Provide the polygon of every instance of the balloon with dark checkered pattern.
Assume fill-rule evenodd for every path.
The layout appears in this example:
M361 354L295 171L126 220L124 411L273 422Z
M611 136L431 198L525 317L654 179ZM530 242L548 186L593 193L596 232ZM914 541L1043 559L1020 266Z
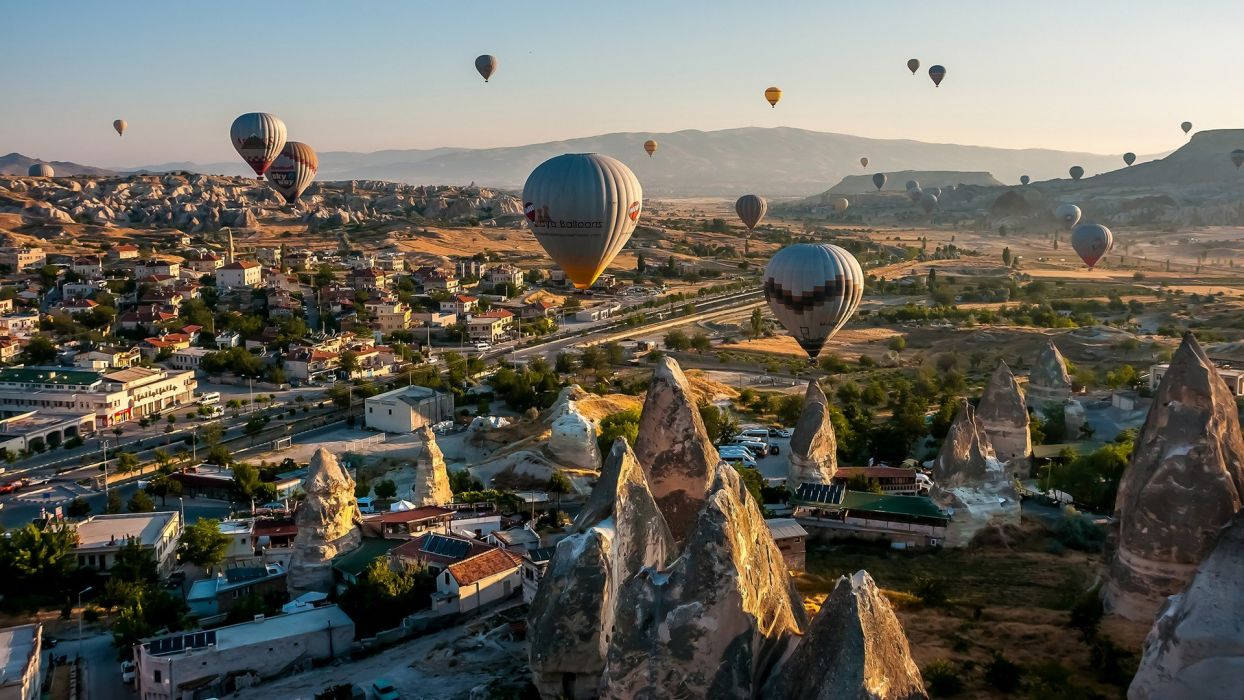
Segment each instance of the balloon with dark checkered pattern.
M853 255L841 247L829 244L795 244L779 250L769 261L764 274L764 292L772 313L813 360L817 357L826 343L837 333L856 311L863 296L864 277L861 267Z

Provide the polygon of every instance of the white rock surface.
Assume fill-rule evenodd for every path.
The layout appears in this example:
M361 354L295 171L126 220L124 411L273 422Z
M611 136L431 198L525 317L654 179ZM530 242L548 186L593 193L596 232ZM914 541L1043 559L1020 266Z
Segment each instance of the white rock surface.
M295 515L297 530L287 576L287 585L293 597L309 591L331 592L333 580L331 561L334 557L353 550L361 543L361 534L356 524L361 519L354 493L355 482L341 466L335 456L322 447L312 456L303 488L307 496Z
M551 409L551 432L548 444L548 448L555 460L564 465L584 469L598 469L602 466L597 441L597 427L593 421L580 412L576 401L587 394L579 387L575 385L563 389L558 399Z

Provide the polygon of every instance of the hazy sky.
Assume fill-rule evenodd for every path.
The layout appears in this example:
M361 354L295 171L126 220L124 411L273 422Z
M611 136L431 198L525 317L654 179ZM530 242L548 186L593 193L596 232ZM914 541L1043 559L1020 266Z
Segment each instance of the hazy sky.
M423 147L515 145L616 131L658 131L782 125L863 135L1010 147L1046 147L1107 153L1165 151L1184 142L1177 124L1187 118L1199 129L1244 126L1239 35L1244 18L1241 0L1092 0L1029 2L1002 0L704 1L408 2L129 2L0 0L0 151L107 166L236 159L226 133L233 117L244 111L273 111L287 123L290 137L325 151ZM486 86L475 72L472 59L482 52L498 55L499 71ZM947 80L936 90L923 70L936 62L948 67ZM770 109L761 92L772 83L786 92L777 109ZM115 117L128 119L130 131L120 140L110 128ZM924 65L913 78L903 64L914 56Z

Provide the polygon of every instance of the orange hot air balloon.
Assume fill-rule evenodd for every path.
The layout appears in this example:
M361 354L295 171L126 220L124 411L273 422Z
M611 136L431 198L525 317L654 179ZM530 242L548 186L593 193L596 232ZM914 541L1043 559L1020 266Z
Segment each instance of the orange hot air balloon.
M650 157L658 150L658 145L657 141L653 140L647 140L644 144L644 149Z
M764 92L765 97L771 106L771 107L775 107L782 95L782 90L777 87L769 87Z

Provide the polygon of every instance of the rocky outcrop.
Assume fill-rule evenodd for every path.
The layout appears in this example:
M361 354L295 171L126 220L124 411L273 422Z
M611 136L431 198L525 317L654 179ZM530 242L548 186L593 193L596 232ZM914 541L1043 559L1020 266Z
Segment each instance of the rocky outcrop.
M578 513L569 536L560 541L529 610L529 659L535 684L544 697L591 698L598 697L608 646L612 637L618 589L624 581L645 567L664 567L674 555L674 542L647 484L645 475L625 441L616 441L586 506Z
M1028 414L1024 396L1017 381L1005 362L1000 362L983 392L976 414L986 433L998 459L1007 463L1011 473L1020 476L1027 476L1028 457L1031 451L1031 439Z
M1244 491L1244 445L1234 396L1190 332L1185 335L1160 383L1144 425L1136 439L1131 461L1121 480L1116 501L1114 530L1111 537L1111 562L1103 599L1108 610L1132 620L1151 621L1165 597L1183 590L1206 554L1212 549L1219 532L1241 508L1241 496Z
M654 370L642 410L635 449L636 457L645 470L651 490L676 540L682 542L693 527L720 458L705 429L687 379L676 361L667 357L660 360Z
M354 494L355 482L341 466L335 456L323 448L319 448L311 459L307 475L303 483L306 499L298 508L295 518L297 529L287 575L287 584L292 596L311 591L331 592L333 580L331 562L334 557L353 550L361 543L361 535L357 526L360 516Z
M828 409L828 401L817 380L813 379L809 383L805 396L804 405L792 436L788 456L788 468L787 487L793 491L802 483L830 483L837 470L836 439Z
M933 466L933 478L938 485L944 488L966 485L974 485L990 480L991 463L998 462L988 436L973 407L966 399L960 399L958 410Z
M423 441L423 449L417 458L415 464L415 478L411 487L412 495L411 500L418 506L441 506L452 502L453 496L449 481L447 469L443 454L438 446L434 432L428 426L423 426L415 432Z
M841 576L794 652L772 676L761 697L771 700L913 700L927 698L920 672L911 656L908 640L890 604L867 572L862 570L851 576Z
M1027 391L1027 404L1040 411L1048 404L1061 405L1072 396L1072 385L1070 376L1067 370L1066 361L1051 339L1037 357L1037 361L1030 373Z
M714 468L710 489L679 558L665 570L646 568L623 583L619 593L604 679L605 697L753 698L773 667L792 649L807 623L802 601L759 510L734 469L722 463Z
M563 464L584 469L600 469L601 459L597 442L597 432L595 423L579 411L576 401L587 395L578 385L564 388L551 410L551 432L548 444L548 449L556 461Z
M978 532L986 528L1018 523L1020 518L1020 501L1005 465L997 459L985 430L970 403L961 399L959 409L933 466L935 485L931 495L936 503L950 512L952 517L946 532L945 545L949 547L966 547Z
M1130 700L1163 700L1167 698L1197 698L1205 700L1226 700L1239 698L1244 684L1244 600L1240 587L1244 576L1244 511L1236 515L1231 525L1222 532L1214 549L1201 565L1191 582L1183 592L1170 597L1157 618L1145 642L1141 662L1127 693Z

